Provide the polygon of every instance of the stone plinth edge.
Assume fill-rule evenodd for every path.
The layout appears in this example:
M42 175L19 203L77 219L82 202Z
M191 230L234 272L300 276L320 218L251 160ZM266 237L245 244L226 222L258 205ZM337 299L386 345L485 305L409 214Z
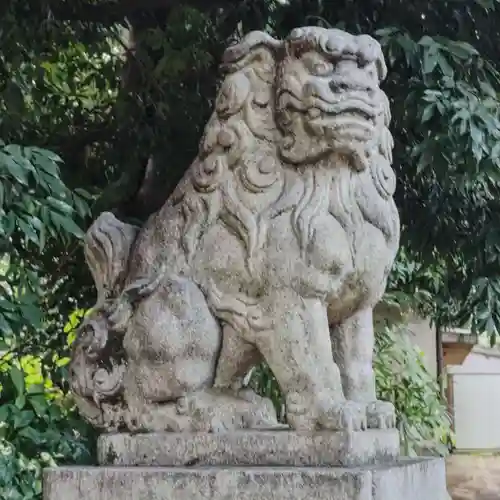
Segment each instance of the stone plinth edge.
M444 461L440 459L423 459L407 460L403 459L391 464L353 468L297 467L193 467L187 468L147 467L84 467L49 469L44 472L44 500L248 500L409 500L449 500L446 486Z
M108 434L100 437L98 445L98 456L100 465L131 466L165 466L169 467L201 465L212 466L223 465L246 466L355 466L392 461L398 458L400 453L400 444L397 430L371 430L360 432L329 432L303 433L287 431L245 431L226 433L192 433L178 434L172 433L150 434Z

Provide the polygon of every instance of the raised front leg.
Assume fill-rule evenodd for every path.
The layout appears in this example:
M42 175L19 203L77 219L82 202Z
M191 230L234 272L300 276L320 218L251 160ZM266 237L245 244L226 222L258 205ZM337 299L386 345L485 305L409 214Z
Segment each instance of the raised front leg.
M372 309L365 309L357 313L340 325L335 327L331 332L333 353L334 359L339 367L344 391L346 398L364 404L366 408L367 419L369 428L390 428L395 426L395 413L393 405L388 402L378 401L376 397L375 377L373 369L374 340L373 319Z
M266 310L273 322L272 329L256 333L255 342L274 373L286 397L288 423L293 429L312 430L320 428L336 430L359 430L366 427L366 418L364 406L345 400L342 388L339 370L333 359L326 311L324 305L317 299L304 299L288 289L274 292L273 296L267 299Z

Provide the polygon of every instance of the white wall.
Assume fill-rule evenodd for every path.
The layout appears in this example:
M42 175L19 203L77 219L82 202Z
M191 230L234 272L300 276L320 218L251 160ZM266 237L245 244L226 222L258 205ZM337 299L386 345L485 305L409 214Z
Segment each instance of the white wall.
M494 352L489 352L485 349L480 347L475 347L469 354L464 361L462 365L467 372L495 372L500 373L500 353Z
M410 320L407 326L411 340L421 351L423 353L426 366L429 371L433 376L437 376L437 359L436 338L435 329L430 327L430 321L415 317Z
M449 366L448 371L452 388L453 414L457 449L462 451L473 450L496 451L500 450L500 378L500 355L498 351L475 346L461 366Z

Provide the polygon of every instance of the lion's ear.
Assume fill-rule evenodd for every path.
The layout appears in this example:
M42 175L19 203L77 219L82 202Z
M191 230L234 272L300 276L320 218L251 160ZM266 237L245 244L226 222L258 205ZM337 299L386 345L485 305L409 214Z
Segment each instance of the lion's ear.
M99 216L89 229L84 238L84 253L98 292L98 303L102 303L114 289L118 286L127 268L130 251L138 232L138 228L120 221L112 213L106 212Z
M285 45L283 41L274 38L263 32L255 31L248 34L239 42L229 47L225 52L221 68L224 78L217 100L216 109L220 122L232 127L238 119L249 129L255 138L273 142L276 132L276 127L274 117L274 90L279 62L283 57Z
M254 31L247 34L242 40L226 49L223 58L222 68L235 64L245 58L259 48L263 48L267 49L276 55L282 50L283 50L285 45L283 41L274 38L265 32L258 31Z

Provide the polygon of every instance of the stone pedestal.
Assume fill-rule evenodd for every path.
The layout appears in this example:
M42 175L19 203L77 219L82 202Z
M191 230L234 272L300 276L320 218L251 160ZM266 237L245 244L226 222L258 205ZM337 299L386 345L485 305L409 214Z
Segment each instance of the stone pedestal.
M398 438L395 430L352 433L320 433L308 434L293 432L247 432L220 434L180 434L108 435L101 438L99 444L99 459L103 466L50 469L45 471L44 484L44 500L283 500L447 500L444 460L438 459L398 459Z
M366 466L357 468L325 467L227 467L220 466L208 467L120 467L64 468L45 471L44 500L314 500L447 500L444 462L440 459L419 459L415 460L400 460L390 464Z
M200 433L110 434L101 436L98 443L98 460L101 465L110 466L151 466L162 467L203 466L326 466L355 466L393 461L399 457L400 447L398 431L394 429L388 430L371 430L356 432L331 432L325 431L310 433L285 430L279 431L238 431L223 433Z

